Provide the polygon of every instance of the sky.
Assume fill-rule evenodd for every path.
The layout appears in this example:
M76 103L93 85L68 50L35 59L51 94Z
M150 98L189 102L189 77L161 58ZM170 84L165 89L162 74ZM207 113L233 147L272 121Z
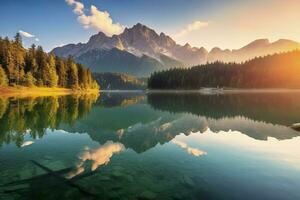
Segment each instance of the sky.
M188 43L196 47L204 47L210 49L217 46L223 49L237 49L257 39L266 38L272 41L284 38L300 42L300 0L179 0L25 0L0 0L0 37L7 36L11 38L19 31L23 37L23 42L26 47L33 43L43 46L45 50L49 51L56 47L71 43L87 42L90 36L100 31L108 35L119 34L127 27L131 27L137 23L141 23L153 29L158 33L163 32L173 38L177 43L182 44Z

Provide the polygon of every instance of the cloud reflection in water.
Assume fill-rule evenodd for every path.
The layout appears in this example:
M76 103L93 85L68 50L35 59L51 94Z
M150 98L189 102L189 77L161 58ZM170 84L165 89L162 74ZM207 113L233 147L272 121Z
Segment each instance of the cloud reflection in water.
M172 141L172 142L183 149L184 149L190 154L195 156L199 156L206 155L207 153L207 152L200 150L196 148L189 147L186 143L179 141L175 139L173 140Z
M34 142L35 141L28 141L24 142L21 146L22 147L24 147L32 145Z
M85 171L84 164L84 163L89 160L93 162L92 163L91 169L92 171L96 170L99 166L108 164L111 158L114 154L119 153L125 150L125 148L123 144L119 143L115 143L111 141L107 141L107 142L98 148L96 149L92 149L86 148L83 152L79 157L79 163L76 167L76 169L68 174L66 177L70 179L84 172Z

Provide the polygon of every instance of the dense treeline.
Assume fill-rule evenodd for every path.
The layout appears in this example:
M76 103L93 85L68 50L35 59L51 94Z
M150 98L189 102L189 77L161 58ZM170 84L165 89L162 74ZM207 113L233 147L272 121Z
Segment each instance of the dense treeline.
M29 49L25 49L22 45L22 39L19 33L17 33L14 40L10 40L6 37L5 39L0 38L0 86L19 86L17 85L32 87L32 86L45 87L57 87L77 89L94 89L98 88L97 82L93 80L90 70L85 68L83 65L75 63L71 57L67 59L58 58L51 54L44 52L41 46L36 47L34 44Z
M300 51L292 51L292 52L270 55L263 57L258 57L249 61L240 64L234 63L228 63L216 62L184 69L182 68L176 68L152 74L148 81L148 88L153 89L198 89L202 87L220 87L243 88L300 88Z

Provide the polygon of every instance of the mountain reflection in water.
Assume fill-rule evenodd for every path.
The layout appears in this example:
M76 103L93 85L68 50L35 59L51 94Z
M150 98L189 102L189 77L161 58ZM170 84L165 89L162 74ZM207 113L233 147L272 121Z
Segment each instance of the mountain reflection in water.
M160 93L150 93L146 95L142 93L103 93L99 99L94 95L32 98L16 99L8 99L0 98L0 144L13 142L20 147L24 142L24 135L29 134L33 139L42 138L48 128L53 129L62 129L68 132L86 133L94 140L102 144L111 141L123 144L126 148L130 148L137 152L143 152L153 147L157 144L163 144L171 140L181 133L188 135L192 132L204 132L209 127L213 132L234 130L239 131L255 139L266 140L269 136L282 140L299 136L299 133L288 126L299 121L300 111L300 104L298 103L299 93L236 94L218 95L211 95L173 93L164 94Z

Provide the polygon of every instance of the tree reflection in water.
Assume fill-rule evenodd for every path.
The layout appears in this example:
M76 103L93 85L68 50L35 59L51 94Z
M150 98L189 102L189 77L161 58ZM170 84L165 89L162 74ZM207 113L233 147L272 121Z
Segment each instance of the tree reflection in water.
M25 135L29 135L34 139L43 137L43 136L48 128L53 129L57 128L62 123L73 125L76 120L83 117L88 114L99 96L96 94L90 94L86 95L78 95L54 97L34 97L17 99L19 98L10 99L6 98L0 98L0 147L5 143L9 143L14 142L19 148L23 144Z

